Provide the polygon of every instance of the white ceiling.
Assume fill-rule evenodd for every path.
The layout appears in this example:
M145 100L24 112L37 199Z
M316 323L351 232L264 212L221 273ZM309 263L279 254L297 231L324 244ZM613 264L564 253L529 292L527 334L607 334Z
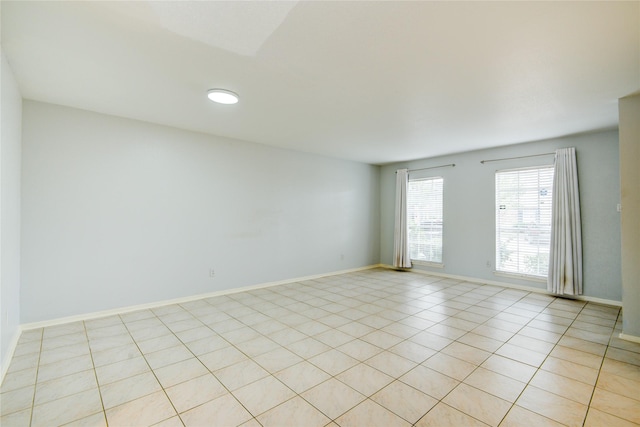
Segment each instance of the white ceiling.
M640 90L640 2L416 2L322 1L278 2L256 1L214 2L38 2L2 0L2 47L17 78L23 98L43 101L281 147L376 164L427 157L616 127L618 122L617 99ZM206 90L216 87L237 91L242 101L234 106L215 105L206 99Z

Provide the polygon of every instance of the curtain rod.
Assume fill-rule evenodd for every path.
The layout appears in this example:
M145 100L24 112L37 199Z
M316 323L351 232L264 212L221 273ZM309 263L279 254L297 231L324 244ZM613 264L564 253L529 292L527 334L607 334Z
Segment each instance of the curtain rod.
M482 164L489 162L493 162L507 160L518 159L534 157L550 155L555 155L555 151L550 153L544 153L531 155L515 157L506 158L483 160L479 162Z
M412 172L431 169L437 168L450 167L455 167L456 165L452 163L453 164L448 164L444 165L429 167L425 168L413 169L408 169L408 172ZM397 171L396 172L397 174Z

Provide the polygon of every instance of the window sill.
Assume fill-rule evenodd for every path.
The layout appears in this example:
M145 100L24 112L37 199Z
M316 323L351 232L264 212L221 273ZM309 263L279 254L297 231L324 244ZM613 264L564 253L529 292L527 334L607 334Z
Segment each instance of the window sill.
M411 261L413 265L423 266L427 267L436 268L444 268L444 264L442 263L438 263L421 260L414 260L412 259Z
M499 271L494 271L494 275L504 277L530 281L534 282L543 283L547 283L547 278L545 277L537 276L522 274L503 272Z

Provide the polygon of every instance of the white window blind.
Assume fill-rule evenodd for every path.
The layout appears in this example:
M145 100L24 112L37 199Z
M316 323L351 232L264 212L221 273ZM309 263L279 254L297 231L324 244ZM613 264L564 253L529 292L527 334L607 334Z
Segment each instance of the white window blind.
M496 188L496 270L502 272L545 277L547 276L549 261L552 203L553 167L497 171L495 176Z
M410 180L408 185L407 208L408 235L410 255L411 260L419 260L437 263L442 263L443 212L443 178L438 177L426 179Z

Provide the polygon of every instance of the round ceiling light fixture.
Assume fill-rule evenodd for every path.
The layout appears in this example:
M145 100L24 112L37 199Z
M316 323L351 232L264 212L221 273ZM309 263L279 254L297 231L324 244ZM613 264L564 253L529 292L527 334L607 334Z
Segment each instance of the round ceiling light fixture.
M208 98L212 101L217 103L224 104L236 104L239 100L239 96L235 93L231 91L223 89L210 89L207 93Z

